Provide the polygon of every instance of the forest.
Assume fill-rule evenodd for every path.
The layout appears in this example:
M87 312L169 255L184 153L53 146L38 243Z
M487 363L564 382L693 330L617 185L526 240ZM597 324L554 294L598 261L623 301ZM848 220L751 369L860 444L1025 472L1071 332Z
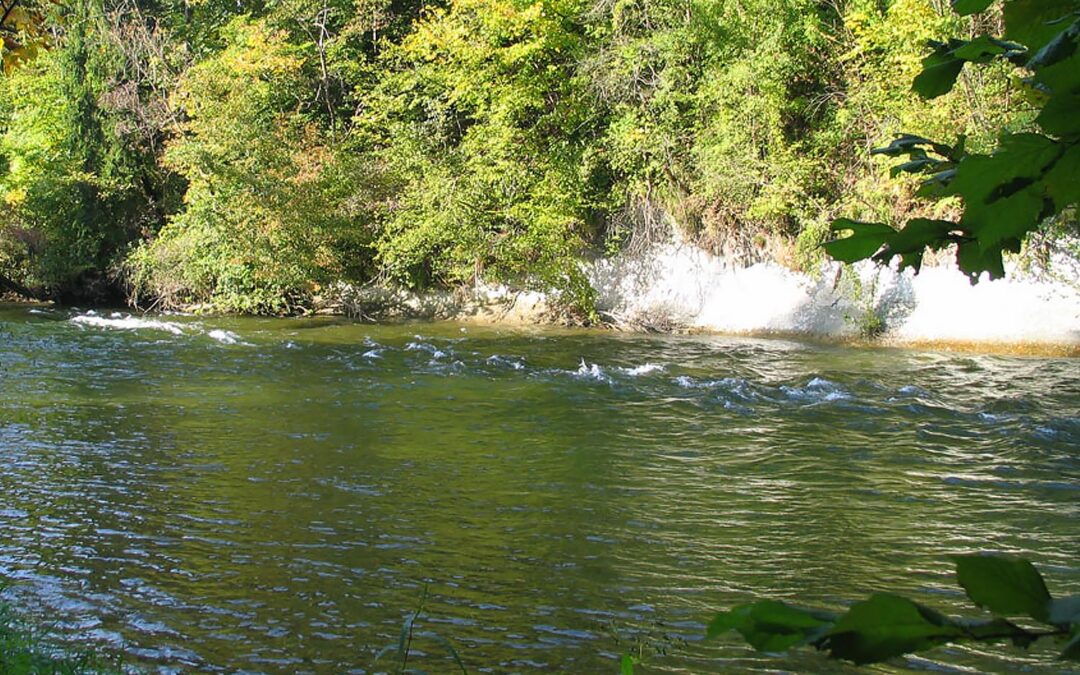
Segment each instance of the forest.
M266 1L10 0L4 3L4 68L0 96L0 272L7 285L60 301L271 314L303 312L327 286L373 282L418 289L491 282L554 292L569 306L588 309L593 295L578 262L649 246L672 232L711 252L752 258L764 251L792 269L811 269L820 261L831 221L843 217L898 226L911 217L948 218L960 209L959 198L921 201L914 176L890 176L893 159L869 154L902 133L943 140L964 136L969 152L990 150L1002 131L1030 128L1038 106L1007 60L962 70L955 89L927 103L910 87L934 41L1003 34L1003 8L961 17L946 0L301 0Z

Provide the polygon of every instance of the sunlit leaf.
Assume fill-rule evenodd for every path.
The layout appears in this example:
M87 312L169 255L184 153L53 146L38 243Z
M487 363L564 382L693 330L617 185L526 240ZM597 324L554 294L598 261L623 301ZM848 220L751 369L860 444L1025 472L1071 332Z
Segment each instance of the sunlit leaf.
M985 10L995 0L952 0L953 8L959 15L964 16L981 12Z
M988 273L991 279L1004 278L1004 266L1001 247L991 247L985 250L976 239L958 242L956 260L959 268L969 279L973 283L977 282L983 273Z
M1080 92L1072 92L1052 95L1036 119L1036 121L1042 129L1048 133L1064 137L1071 137L1080 134Z
M888 241L888 251L892 254L900 254L912 252L926 248L937 249L948 243L947 236L959 226L956 222L921 218L916 218L911 220Z
M951 54L955 57L968 62L985 63L1011 50L1014 46L989 36L984 35L979 37L953 49Z
M919 651L963 635L964 631L939 613L900 596L887 593L874 593L870 599L854 604L847 613L840 617L826 637L826 644L832 656L861 664L883 661L913 651Z
M834 232L848 230L852 232L851 236L826 242L823 246L829 255L835 259L844 262L851 263L868 258L878 251L881 247L896 231L884 224L862 222L849 219L838 219L831 224L830 230Z
M718 613L710 623L707 630L707 636L712 638L731 630L738 631L756 650L776 652L813 641L821 637L831 624L835 616L827 613L796 608L777 601L767 600L738 606L726 612Z
M954 56L949 45L939 44L934 51L922 61L922 70L914 79L912 89L922 97L926 99L932 99L949 92L952 88L964 65L964 61Z
M1080 145L1073 145L1053 166L1045 175L1044 180L1048 194L1054 202L1056 208L1060 211L1071 205L1080 204L1080 180L1076 177L1080 176Z
M1062 30L1061 19L1069 16L1077 10L1076 0L1010 0L1004 4L1005 34L1006 38L1024 45L1035 54L1040 50Z
M1026 615L1041 621L1049 620L1049 605L1051 598L1041 575L1029 561L1000 556L967 555L954 557L958 581L975 604L1001 616L1013 616Z
M1077 52L1077 43L1080 36L1080 19L1070 24L1067 28L1056 35L1031 58L1027 66L1033 69L1051 66L1071 56Z

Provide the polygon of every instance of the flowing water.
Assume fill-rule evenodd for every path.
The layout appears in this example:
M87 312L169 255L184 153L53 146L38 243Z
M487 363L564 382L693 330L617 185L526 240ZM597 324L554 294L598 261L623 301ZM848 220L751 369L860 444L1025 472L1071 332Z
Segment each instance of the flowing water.
M755 653L734 636L704 642L704 625L715 610L766 596L834 607L879 588L898 591L952 613L974 613L953 584L949 554L987 550L1022 554L1040 565L1054 594L1080 591L1080 360L845 347L775 340L503 329L447 324L376 326L325 320L218 319L91 314L21 307L0 308L0 576L13 584L4 596L75 643L96 643L136 666L162 671L367 672L396 668L394 653L375 660L428 589L408 664L441 674L455 669L441 636L455 646L471 672L617 672L620 653L643 650L650 672L855 672L810 650L774 657ZM1050 645L1026 653L1006 647L945 648L880 667L885 670L1066 672Z

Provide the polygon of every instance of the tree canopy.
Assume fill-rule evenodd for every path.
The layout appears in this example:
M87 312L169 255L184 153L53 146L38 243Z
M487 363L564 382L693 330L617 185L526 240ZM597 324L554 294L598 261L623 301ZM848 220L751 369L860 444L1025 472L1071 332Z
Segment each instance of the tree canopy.
M328 285L386 280L413 287L493 282L560 291L568 303L587 308L592 300L579 261L623 249L639 249L674 229L702 247L752 258L777 241L787 264L811 270L832 227L856 232L826 247L838 260L898 256L917 269L923 249L957 244L963 270L1001 274L1001 252L1013 250L1050 215L1068 216L1074 189L1075 7L1068 2L957 3L958 15L934 0L731 0L298 0L174 2L170 0L11 1L5 4L5 72L0 84L0 271L7 280L58 298L125 298L140 305L256 312L294 312Z

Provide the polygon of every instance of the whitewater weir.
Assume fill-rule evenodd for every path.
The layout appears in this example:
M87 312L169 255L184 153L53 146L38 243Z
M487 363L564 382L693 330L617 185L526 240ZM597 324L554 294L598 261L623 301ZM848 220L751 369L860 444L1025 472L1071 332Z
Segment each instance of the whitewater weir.
M674 243L654 248L644 255L607 259L585 264L584 271L595 291L600 315L618 328L655 332L708 332L743 335L773 335L845 340L870 336L886 344L941 345L1075 353L1080 347L1080 261L1061 254L1034 272L1012 263L1005 279L973 283L950 263L927 266L918 275L868 263L841 269L840 264L823 264L816 274L799 273L771 261L747 265L712 255L692 245ZM419 295L386 288L336 288L332 311L378 319L415 318L461 320L510 324L551 322L554 312L547 296L537 292L520 292L501 286L484 286L465 292L438 292Z

